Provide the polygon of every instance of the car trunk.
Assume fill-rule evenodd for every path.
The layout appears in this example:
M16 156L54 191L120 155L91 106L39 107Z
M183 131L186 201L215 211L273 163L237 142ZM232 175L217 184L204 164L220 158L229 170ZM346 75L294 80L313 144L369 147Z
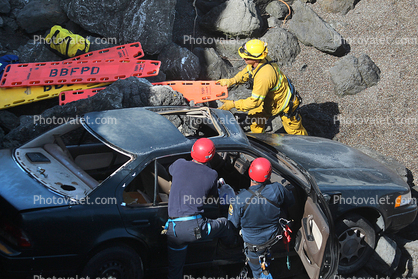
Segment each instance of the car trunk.
M12 151L8 149L0 150L0 169L2 170L0 173L0 198L0 210L12 213L16 213L20 211L42 208L60 206L68 204L70 201L68 198L62 197L52 192L29 175L16 163L12 156Z

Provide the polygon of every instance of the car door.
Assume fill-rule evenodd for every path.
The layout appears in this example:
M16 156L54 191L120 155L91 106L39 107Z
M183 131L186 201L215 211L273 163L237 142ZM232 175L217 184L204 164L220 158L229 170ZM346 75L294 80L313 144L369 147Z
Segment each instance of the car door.
M304 266L306 271L310 278L331 278L335 272L338 266L338 245L335 237L331 230L333 224L328 221L332 218L328 219L321 207L321 203L326 206L322 201L318 202L318 198L311 195L307 197L304 207L303 216L301 220L301 226L298 232L295 248Z
M150 268L157 268L167 266L167 258L166 254L167 246L167 237L161 232L168 218L168 197L161 193L161 176L158 172L162 165L156 159L147 164L145 168L141 167L131 173L130 178L121 185L120 190L124 203L119 207L127 232L136 237L142 241L149 247L149 258L159 259L157 261L150 261ZM208 262L212 261L217 243L217 239L202 239L189 245L186 261L186 264ZM219 215L219 210L217 206L212 204L208 204L204 206L205 213L204 216L210 218L214 218ZM165 156L164 161L165 166L169 158ZM205 250L205 254L200 252Z
M269 157L274 164L271 181L276 180L280 182L281 177L276 174L281 174L291 182L288 189L291 189L296 199L296 204L288 210L290 217L298 223L295 230L297 230L296 239L294 248L302 262L306 271L310 278L332 278L337 273L339 256L339 251L338 242L334 230L333 220L328 205L322 195L315 181L306 170L288 157L281 153L272 152L272 149L255 143L253 144L266 153L262 156Z

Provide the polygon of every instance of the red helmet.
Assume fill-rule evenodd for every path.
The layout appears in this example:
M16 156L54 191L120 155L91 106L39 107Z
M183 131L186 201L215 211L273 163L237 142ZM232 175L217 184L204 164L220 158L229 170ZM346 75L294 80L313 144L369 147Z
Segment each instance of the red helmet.
M272 168L271 163L266 159L261 157L256 159L251 163L248 173L249 172L250 177L253 181L260 182L260 183L264 182L270 178L272 170Z
M213 157L216 151L214 143L209 139L207 138L199 138L194 144L191 150L191 157L196 161L201 163L205 163L211 160Z

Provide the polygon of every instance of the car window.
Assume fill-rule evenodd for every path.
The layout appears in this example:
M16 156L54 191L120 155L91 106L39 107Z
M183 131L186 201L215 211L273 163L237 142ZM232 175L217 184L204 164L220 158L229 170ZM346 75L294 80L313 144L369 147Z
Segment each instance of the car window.
M139 206L166 205L168 202L169 193L171 188L171 177L168 171L169 166L176 160L180 158L183 158L187 160L191 160L189 153L182 155L167 156L150 161L143 170L136 172L132 174L133 179L126 185L123 194L123 199L125 204L132 207Z
M185 111L179 110L170 110L160 111L153 109L152 110L159 113L173 123L185 137L205 137L207 138L219 136L222 134L221 129L218 125L218 121L214 119L209 109L203 107L198 109Z
M125 188L123 192L123 198L124 202L127 206L144 205L151 205L153 201L154 197L154 177L152 171L152 164L150 164L140 172L132 174L133 178Z

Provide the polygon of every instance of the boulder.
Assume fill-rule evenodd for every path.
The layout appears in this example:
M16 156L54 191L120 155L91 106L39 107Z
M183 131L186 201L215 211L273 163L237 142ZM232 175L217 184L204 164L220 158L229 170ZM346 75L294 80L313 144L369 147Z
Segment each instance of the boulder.
M198 79L201 70L199 62L199 58L189 50L174 43L171 43L164 48L158 56L158 60L161 61L161 66L160 70L166 74L168 80L194 80Z
M375 252L366 264L366 268L370 270L375 274L379 274L390 277L396 270L400 262L401 256L401 250L397 247L397 243L393 240L387 236L383 235L379 239L375 248Z
M116 38L119 44L135 42L141 42L144 52L151 55L158 54L164 46L171 42L174 21L176 0L151 0L147 1L141 0L122 0L118 1L108 0L94 0L90 1L78 0L61 0L61 5L69 18L84 28L84 29L108 38Z
M151 90L150 91L148 97L149 105L152 106L183 106L188 105L188 103L181 93L178 92L173 90L170 86L154 86L149 89Z
M304 44L308 46L312 46L323 52L333 54L338 54L344 51L345 53L342 36L333 28L313 11L308 5L303 3L300 1L295 1L292 6L294 13L288 24L289 30L291 32Z
M119 92L123 94L122 108L150 106L163 106L170 105L172 106L187 105L187 102L182 95L178 93L168 86L153 86L148 80L141 78L132 77L123 80L119 80L102 91L108 94L116 94Z
M268 27L271 28L277 27L280 26L281 22L280 20L274 17L269 17L267 20Z
M402 254L401 264L398 268L396 275L400 278L418 278L418 240L411 240L405 239L394 235L394 239L401 248Z
M109 42L105 39L107 38L102 38L91 36L86 36L86 39L89 40L90 44L89 51L94 51L102 49L109 48L116 46L115 42Z
M330 70L331 79L334 85L335 94L342 96L345 95L354 95L368 87L363 83L361 75L358 69L358 59L352 55L348 55L337 61L337 62Z
M336 64L329 70L332 82L333 82L335 94L340 96L347 95L354 95L371 86L376 85L380 78L380 70L367 55L364 54L358 59L350 54L338 60Z
M323 9L327 12L334 13L339 13L344 15L348 13L350 10L354 9L355 3L359 1L357 0L320 0L318 1L322 9Z
M61 61L62 58L50 50L47 44L41 41L34 42L34 40L30 40L24 45L19 47L18 50L19 62L22 63L38 62L57 61Z
M213 39L216 39L210 33L199 25L196 17L198 13L199 17L208 12L211 5L217 6L222 2L220 1L225 2L225 0L207 1L196 1L195 6L197 7L193 7L194 1L184 0L177 0L175 15L175 19L173 29L173 42L181 46L186 47L191 50L195 47L199 46L204 47L209 47L213 46ZM200 5L207 5L207 9ZM199 7L205 10L204 11L200 10Z
M229 61L234 67L240 67L244 65L245 63L243 59L239 56L238 51L239 47L246 43L249 39L245 39L231 38L231 39L223 41L216 41L215 44L214 48L216 52L221 56L219 57L226 57Z
M215 7L203 16L199 22L201 26L209 30L222 33L233 37L237 36L244 37L251 37L260 35L263 27L261 16L255 4L252 0L229 0Z
M20 122L18 117L14 114L6 110L1 110L0 113L0 128L5 131L8 132L11 130L12 130L18 126Z
M268 30L267 33L259 39L268 43L268 54L273 60L277 60L277 63L281 66L291 66L294 61L295 61L296 57L300 52L300 47L297 38L293 34L282 28L279 27Z
M29 3L29 0L9 0L10 5L12 10L15 9L22 9L25 5Z
M3 27L7 32L12 33L16 32L19 27L18 22L17 24L16 20L10 17L4 17L3 20Z
M42 30L46 30L55 25L60 25L64 23L68 20L67 16L61 8L58 0L33 0L28 3L17 15L17 21L20 27L21 27L28 33L33 33Z
M271 1L266 7L266 12L270 15L270 19L271 17L279 19L283 19L289 14L289 10L287 6L282 2L276 1Z
M9 0L0 0L0 13L2 14L6 14L10 12L11 10L11 6Z
M201 72L200 79L207 80L217 80L226 77L230 76L232 73L232 66L228 65L216 52L213 48L194 48L193 52L199 59L201 67Z
M204 14L208 12L213 8L225 2L227 0L197 0L195 5L199 10L200 11Z
M376 85L380 79L380 75L381 71L371 59L368 55L364 54L361 54L358 59L358 69L366 86L369 87Z

